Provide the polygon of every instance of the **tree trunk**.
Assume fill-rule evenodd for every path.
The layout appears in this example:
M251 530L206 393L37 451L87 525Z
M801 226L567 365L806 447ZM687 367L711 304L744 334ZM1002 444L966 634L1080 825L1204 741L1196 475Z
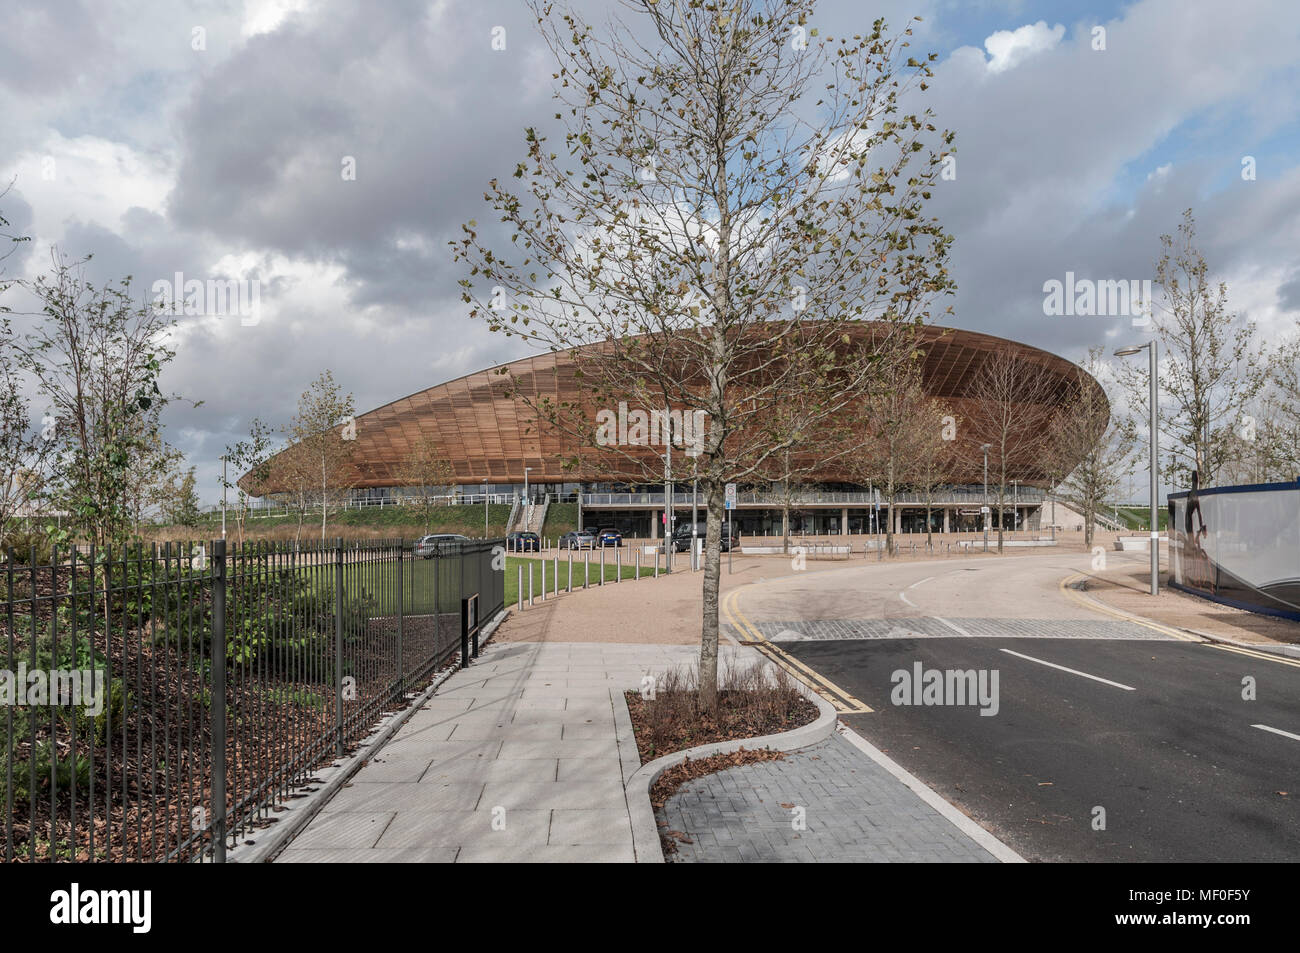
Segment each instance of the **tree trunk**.
M706 483L706 503L707 515L703 588L703 619L700 650L699 681L700 703L707 708L713 708L717 702L720 573L721 553L720 547L724 502L721 484L709 479Z

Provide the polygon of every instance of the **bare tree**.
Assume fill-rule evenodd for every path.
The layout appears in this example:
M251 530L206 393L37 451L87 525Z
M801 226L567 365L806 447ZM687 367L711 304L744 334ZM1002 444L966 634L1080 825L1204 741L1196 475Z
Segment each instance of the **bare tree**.
M1233 451L1232 434L1265 384L1255 324L1228 310L1226 283L1212 284L1207 263L1198 248L1192 209L1187 209L1176 236L1161 235L1163 252L1157 264L1156 279L1163 301L1151 319L1162 348L1162 363L1159 369L1160 407L1158 419L1160 430L1174 438L1161 441L1166 458L1163 468L1165 480L1178 485L1190 485L1190 473L1197 470L1201 487L1214 486ZM1118 377L1133 407L1147 407L1149 385L1146 367L1127 363L1119 365ZM1146 425L1139 414L1125 422L1125 431L1131 441L1140 442Z
M464 297L492 327L556 349L587 346L577 357L582 407L542 409L547 423L581 433L582 414L620 406L690 414L669 427L668 443L694 451L707 511L700 664L701 700L710 706L716 700L720 547L725 483L754 481L815 425L855 405L873 372L851 363L845 325L867 317L898 324L923 321L934 296L952 289L945 263L950 239L924 209L952 136L935 130L929 113L902 115L898 97L926 84L930 69L907 51L909 32L890 38L881 19L863 36L840 41L808 31L813 0L740 0L731 6L643 1L626 5L637 19L599 35L569 9L554 17L552 5L533 6L543 36L555 57L563 143L555 149L542 129L526 130L527 156L516 168L521 194L494 180L486 197L505 226L500 239L518 250L507 258L470 221L456 252L471 266ZM796 391L821 396L803 403L809 416L776 440L757 422ZM641 449L624 457L651 481L662 471L657 453ZM694 442L684 431L687 420L705 425L704 438Z
M446 499L456 484L455 468L442 454L436 442L421 436L412 445L409 451L399 463L394 474L399 484L412 490L419 502L426 533L430 531L432 510Z
M961 423L942 400L927 397L920 402L913 413L908 440L908 459L903 472L910 484L924 496L927 549L933 545L932 515L935 491L938 487L951 482L957 459L956 435Z
M1085 547L1092 548L1097 515L1104 501L1114 498L1125 473L1131 472L1132 445L1126 438L1120 425L1112 419L1109 402L1100 386L1094 382L1104 374L1104 348L1094 346L1080 366L1076 375L1074 392L1063 410L1055 417L1050 433L1048 455L1059 461L1058 473L1073 465L1065 477L1057 486L1056 494L1084 517Z
M240 546L245 543L245 526L251 498L262 495L264 486L269 485L272 468L270 451L274 434L269 426L258 418L252 418L248 437L226 447L224 456L229 473L224 479L223 488L228 492L233 491L235 498L235 519ZM241 476L233 480L229 476L243 472Z
M1050 428L1057 383L1047 367L1030 356L1002 349L980 364L971 388L972 401L968 413L967 440L962 444L969 460L982 462L981 441L989 443L988 459L996 495L993 510L999 514L997 533L998 553L1004 552L1004 518L1009 472L1029 461L1040 461L1050 445Z

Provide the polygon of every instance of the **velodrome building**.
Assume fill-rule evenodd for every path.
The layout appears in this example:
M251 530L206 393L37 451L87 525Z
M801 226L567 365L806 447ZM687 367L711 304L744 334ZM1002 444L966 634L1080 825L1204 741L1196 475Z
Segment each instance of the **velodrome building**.
M536 400L575 401L580 397L572 351L542 353L435 385L357 416L352 499L357 504L396 504L407 492L395 474L420 438L429 440L454 469L458 485L453 490L453 502L482 504L485 494L498 501L520 500L526 490L530 502L580 502L583 526L616 526L627 535L655 538L662 532L665 488L662 481L646 484L643 469L612 480L609 470L565 469L577 450L574 440L538 424L529 403L510 394L510 383ZM926 394L942 399L958 419L970 417L980 368L994 353L1009 352L1046 370L1052 381L1050 407L1017 408L1018 413L1050 414L1084 386L1101 388L1076 365L1051 353L987 334L930 326L921 328L922 384ZM883 529L884 509L877 510L878 487L847 481L845 472L829 467L806 482L792 511L792 531L820 535L871 533ZM931 527L935 532L980 530L985 494L981 445L992 437L966 425L959 436L965 446L945 485L931 493ZM990 526L1039 530L1050 521L1043 511L1050 480L1039 458L1010 459L1006 505L1004 513L990 512ZM780 534L782 495L769 486L740 486L732 519L742 536ZM895 531L925 532L925 496L906 487L896 493ZM692 495L688 460L681 466L674 450L674 518L689 520ZM272 482L256 489L273 498L280 489ZM996 500L996 486L989 485L988 502Z

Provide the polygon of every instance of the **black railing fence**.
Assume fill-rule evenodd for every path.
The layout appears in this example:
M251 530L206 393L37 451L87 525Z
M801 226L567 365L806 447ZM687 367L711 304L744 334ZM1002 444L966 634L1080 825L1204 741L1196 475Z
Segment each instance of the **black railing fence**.
M268 821L276 804L320 766L352 750L386 711L399 707L460 649L461 599L478 593L478 618L488 622L504 607L504 550L501 540L442 543L431 558L418 557L400 540L347 543L257 544L228 548L224 542L56 553L45 566L18 565L11 551L0 566L0 806L3 810L3 861L224 861L226 847Z

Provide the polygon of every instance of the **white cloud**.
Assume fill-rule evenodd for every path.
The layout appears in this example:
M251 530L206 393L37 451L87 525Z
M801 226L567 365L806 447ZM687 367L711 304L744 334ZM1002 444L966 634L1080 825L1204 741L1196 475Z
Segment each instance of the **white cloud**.
M984 45L990 56L987 66L989 72L1000 73L1039 53L1052 49L1058 45L1065 32L1064 25L1058 24L1049 28L1044 20L1033 24L1023 26L1013 31L997 31L985 39Z

